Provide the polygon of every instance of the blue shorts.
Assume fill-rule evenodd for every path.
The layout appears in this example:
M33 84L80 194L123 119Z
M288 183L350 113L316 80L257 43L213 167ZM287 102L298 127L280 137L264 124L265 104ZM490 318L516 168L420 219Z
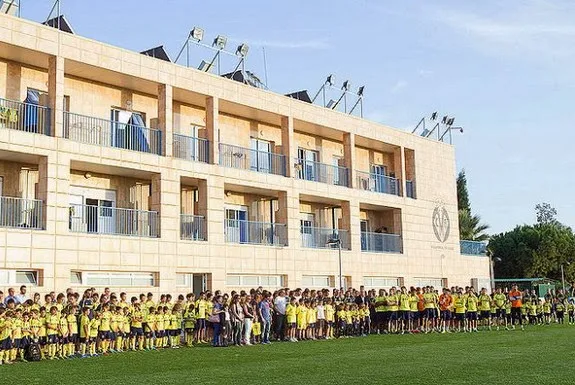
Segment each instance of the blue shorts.
M21 347L21 339L14 339L12 343L12 348L15 349L20 349Z
M143 328L141 328L131 327L131 335L134 337L140 337L144 336Z
M437 318L437 313L435 308L427 308L429 309L425 309L425 317L428 319L433 319Z
M12 347L12 342L10 338L3 339L5 340L0 341L0 350L10 350Z
M52 335L47 335L46 340L48 345L49 344L56 344L58 341L58 336L54 334Z
M102 340L110 340L111 338L111 331L100 331L99 334L99 338Z
M441 319L446 321L451 320L451 312L448 310L442 310L441 313Z
M398 315L397 311L391 311L390 310L388 318L389 316L389 321L394 321L398 319Z
M498 318L502 318L506 316L506 309L502 308L504 309L496 309L496 315Z
M313 329L315 329L315 323L310 323L309 325L308 323L308 328Z
M480 317L482 320L489 319L490 319L491 316L490 311L481 311L480 313Z
M476 321L478 319L477 312L469 311L467 314L467 316L468 320L472 321Z
M169 335L173 337L176 337L180 335L181 331L182 330L177 329L173 329L169 331Z
M400 318L405 321L409 321L411 317L411 313L412 312L408 311L403 310L405 311L400 311Z
M199 318L198 320L197 318L196 327L198 329L205 329L206 327L206 322L205 318Z

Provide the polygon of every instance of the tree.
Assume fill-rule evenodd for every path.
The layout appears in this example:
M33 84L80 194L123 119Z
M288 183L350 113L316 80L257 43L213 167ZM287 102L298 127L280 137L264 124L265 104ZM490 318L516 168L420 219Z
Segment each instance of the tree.
M496 262L494 268L496 278L528 278L545 277L561 280L561 265L565 268L566 280L575 280L575 264L573 258L575 254L575 235L571 228L563 225L555 219L556 210L547 204L536 206L538 224L518 226L514 230L491 237L488 247L493 254L493 258Z
M552 206L548 203L544 202L535 206L537 222L539 224L557 224L559 223L556 218L557 214L557 210Z
M482 225L480 215L472 215L467 186L467 182L465 170L461 170L458 175L457 180L457 189L459 224L460 239L464 240L481 241L488 240L489 236L485 231L490 228L487 224L483 224Z
M459 217L460 239L464 240L481 241L485 241L489 239L489 235L485 231L489 229L489 225L481 223L481 219L479 215L472 215L469 211L465 210L459 210Z
M465 170L461 170L457 177L457 192L458 206L458 210L465 210L471 212L471 208L469 200L469 196L467 186L467 181L466 177Z

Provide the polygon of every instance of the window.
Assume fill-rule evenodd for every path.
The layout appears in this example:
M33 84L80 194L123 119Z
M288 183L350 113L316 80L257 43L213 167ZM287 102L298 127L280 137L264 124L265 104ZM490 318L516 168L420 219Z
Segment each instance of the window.
M152 287L156 286L156 273L121 272L72 272L71 277L71 283L74 283L86 286L92 286L96 287L101 286L124 287Z
M444 281L440 278L415 278L414 281L414 286L419 287L429 286L433 286L435 288L441 288Z
M31 286L39 286L39 271L33 270L0 270L0 285L15 285L17 284Z
M308 288L315 287L325 288L332 287L334 282L333 276L327 275L303 275L302 277L301 286Z
M389 288L395 286L400 286L400 279L393 277L382 277L372 276L370 277L364 277L363 282L363 286L370 288Z
M176 273L176 287L191 287L192 285L192 274L184 273Z
M250 275L228 274L226 278L226 285L230 286L254 288L259 286L271 288L275 288L283 286L283 276L279 275Z

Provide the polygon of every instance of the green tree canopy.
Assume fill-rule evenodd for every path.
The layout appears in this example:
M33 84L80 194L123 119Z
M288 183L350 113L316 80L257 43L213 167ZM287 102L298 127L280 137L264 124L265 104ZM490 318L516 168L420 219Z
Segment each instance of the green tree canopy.
M467 210L459 210L459 217L460 239L464 240L481 241L485 241L489 239L489 236L486 232L490 227L486 224L481 223L481 219L479 215L473 215Z
M471 212L471 208L470 204L468 191L467 186L467 180L464 168L459 173L457 177L457 192L458 206L458 210L466 210Z

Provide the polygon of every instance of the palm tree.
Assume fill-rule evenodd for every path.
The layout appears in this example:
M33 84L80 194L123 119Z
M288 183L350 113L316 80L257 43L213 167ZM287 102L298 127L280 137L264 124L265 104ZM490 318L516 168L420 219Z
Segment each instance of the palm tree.
M470 211L466 210L459 210L459 220L460 240L485 241L489 239L489 235L485 231L490 228L488 224L480 223L481 219L479 215L472 215Z

